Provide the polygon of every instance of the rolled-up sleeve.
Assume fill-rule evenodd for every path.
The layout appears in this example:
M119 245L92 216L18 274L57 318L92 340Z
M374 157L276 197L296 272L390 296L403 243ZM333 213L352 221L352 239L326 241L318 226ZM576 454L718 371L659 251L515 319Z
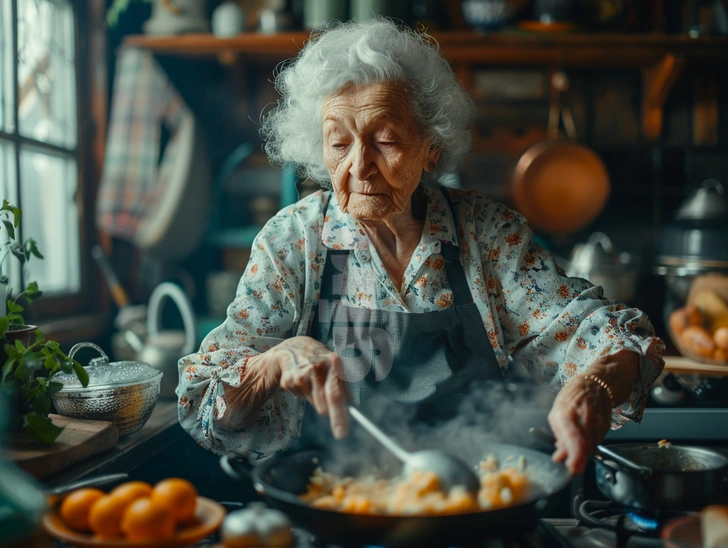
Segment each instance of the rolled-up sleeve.
M293 436L298 435L303 412L303 401L287 392L276 389L259 410L253 422L238 430L227 430L217 423L228 411L223 382L237 388L244 382L247 363L251 357L268 350L287 338L306 334L312 301L316 298L307 291L306 276L311 262L316 263L315 238L306 238L306 228L300 223L295 211L289 210L280 213L266 224L253 243L250 260L238 286L235 300L228 307L226 320L206 336L198 353L189 355L179 360L178 413L181 425L201 445L219 454L247 454L255 458L264 458L287 448Z
M547 383L556 390L576 374L586 369L598 359L625 349L638 353L640 376L627 401L613 411L611 428L618 428L630 419L640 422L649 390L663 368L664 343L657 337L647 316L642 311L605 298L601 288L579 278L569 278L555 263L550 253L535 243L529 226L522 217L513 214L501 227L484 260L493 274L489 287L489 296L494 302L502 332L502 341L505 350L515 360L524 364L536 380Z

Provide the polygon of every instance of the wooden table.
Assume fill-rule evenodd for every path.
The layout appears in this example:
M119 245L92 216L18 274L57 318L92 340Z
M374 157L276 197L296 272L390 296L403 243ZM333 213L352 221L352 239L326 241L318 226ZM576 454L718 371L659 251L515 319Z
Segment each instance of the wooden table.
M101 453L92 456L43 480L48 487L53 487L81 479L92 474L100 474L128 472L152 458L173 443L183 438L187 435L179 424L177 416L177 402L159 400L156 405L151 417L139 431L121 438L116 446Z

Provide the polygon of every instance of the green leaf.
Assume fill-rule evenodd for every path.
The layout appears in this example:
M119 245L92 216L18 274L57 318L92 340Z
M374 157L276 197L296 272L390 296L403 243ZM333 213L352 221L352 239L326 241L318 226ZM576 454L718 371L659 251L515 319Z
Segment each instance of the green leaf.
M58 342L57 341L49 340L50 341L46 341L45 345L47 349L54 352L59 350L60 347Z
M29 258L31 254L35 256L39 259L44 259L44 257L39 250L37 246L37 242L32 238L27 238L24 243L26 258Z
M6 318L8 321L11 327L20 327L24 325L24 320L23 318L20 314L14 313L6 315Z
M0 338L4 337L5 334L9 326L9 322L6 317L0 317Z
M74 370L80 382L83 387L87 387L89 380L88 374L80 363L74 360L69 360L72 364Z
M20 339L16 339L14 342L14 344L15 348L21 353L23 353L27 350Z
M15 370L14 379L21 383L25 383L29 379L31 375L31 369L22 361L18 363L18 364Z
M10 359L3 365L2 372L2 382L4 383L13 375L14 371L15 364L17 363L15 359Z
M50 412L52 399L50 394L46 392L41 392L35 398L33 402L33 410L37 415L45 417Z
M8 300L7 305L8 311L11 313L19 313L23 312L24 308L20 305L11 300Z
M60 370L64 373L70 374L74 371L73 368L73 364L71 360L61 360L60 363ZM54 358L54 362L59 363L55 360Z
M50 394L53 394L58 392L64 387L63 383L55 381L49 381L48 386L47 384L47 389Z
M7 220L3 220L2 222L6 229L10 238L15 240L15 230L12 223L11 222Z
M8 247L13 256L15 256L18 261L23 265L25 264L26 260L25 249L24 251L23 245L16 241L13 241Z
M54 425L48 417L33 415L26 415L23 421L25 431L31 436L42 443L46 444L50 444L54 442L62 432L64 428Z
M9 344L5 344L3 350L4 348L5 354L9 357L7 358L19 360L21 359L23 354L17 351L14 346Z

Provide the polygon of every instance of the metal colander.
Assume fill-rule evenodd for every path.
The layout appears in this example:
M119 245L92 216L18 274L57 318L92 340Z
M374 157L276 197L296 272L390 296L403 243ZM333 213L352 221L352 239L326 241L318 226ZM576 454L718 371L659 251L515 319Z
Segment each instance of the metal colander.
M162 372L143 362L125 361L109 363L108 357L99 347L91 343L79 343L73 347L69 353L70 358L82 347L92 347L100 353L102 357L93 359L85 368L89 377L88 386L84 388L75 374L57 373L52 380L63 383L64 387L52 396L54 406L59 414L75 418L110 421L116 425L121 436L135 432L141 428L149 418L159 397Z

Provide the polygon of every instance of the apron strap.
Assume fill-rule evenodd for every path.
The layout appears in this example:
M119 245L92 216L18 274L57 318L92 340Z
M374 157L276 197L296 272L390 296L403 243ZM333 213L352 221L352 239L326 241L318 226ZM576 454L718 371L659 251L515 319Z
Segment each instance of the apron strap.
M445 261L445 266L449 281L453 292L454 304L458 306L473 303L472 296L460 259L459 234L459 226L455 208L452 203L451 197L448 189L440 185L439 188L448 204L455 228L453 235L455 240L454 244L450 242L443 242L442 247L442 254Z
M319 299L331 300L334 298L340 298L343 288L344 287L334 288L333 285L334 278L343 280L343 277L333 275L339 273L343 274L334 264L333 257L342 255L347 256L350 250L337 250L324 247L326 254L326 258L324 268L321 279L321 287ZM324 213L323 218L325 219L328 213L328 209L330 204L330 194L324 191ZM346 264L346 260L342 261L336 261L336 264Z

